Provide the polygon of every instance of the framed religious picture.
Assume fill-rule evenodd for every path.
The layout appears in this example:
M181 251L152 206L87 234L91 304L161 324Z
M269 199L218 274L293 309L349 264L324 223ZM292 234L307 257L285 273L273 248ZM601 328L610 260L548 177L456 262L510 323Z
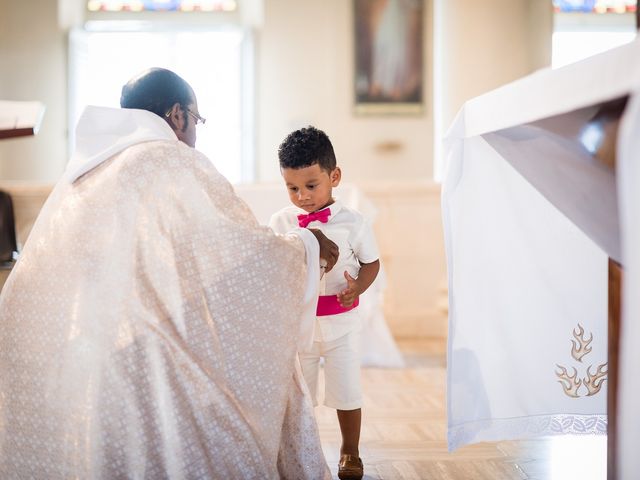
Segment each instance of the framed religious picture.
M355 52L355 76L354 80L355 112L361 114L420 114L423 110L423 0L353 0L354 10Z

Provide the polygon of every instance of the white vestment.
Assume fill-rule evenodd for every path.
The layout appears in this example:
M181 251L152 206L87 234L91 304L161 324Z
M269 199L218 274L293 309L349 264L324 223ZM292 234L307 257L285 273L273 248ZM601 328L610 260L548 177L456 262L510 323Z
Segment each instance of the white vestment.
M321 448L311 402L295 364L296 345L304 301L317 295L317 244L295 236L282 237L259 225L249 210L205 156L180 142L162 119L149 112L89 107L79 123L77 150L65 175L48 198L0 298L0 478L150 478L257 478L331 478Z

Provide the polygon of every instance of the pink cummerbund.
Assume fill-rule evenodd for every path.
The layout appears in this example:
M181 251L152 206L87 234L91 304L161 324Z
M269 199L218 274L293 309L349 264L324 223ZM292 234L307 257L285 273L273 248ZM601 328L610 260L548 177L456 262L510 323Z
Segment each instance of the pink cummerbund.
M339 303L337 295L329 295L325 296L319 296L318 301L316 313L317 316L322 316L333 315L343 313L349 311L358 306L359 302L359 298L356 298L353 304L349 307L344 307Z

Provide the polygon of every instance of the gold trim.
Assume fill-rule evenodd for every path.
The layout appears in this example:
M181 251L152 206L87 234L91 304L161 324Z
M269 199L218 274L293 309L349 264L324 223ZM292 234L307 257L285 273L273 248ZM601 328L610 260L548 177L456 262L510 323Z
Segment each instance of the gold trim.
M590 370L594 365L589 365L586 370L587 376L580 378L578 376L578 371L575 367L571 367L574 375L570 375L565 367L559 364L556 364L559 370L554 372L566 395L573 398L579 398L582 396L592 396L599 393L605 380L607 380L608 370L608 364L605 362L597 367L593 375ZM593 340L593 334L591 331L589 338L585 340L585 330L579 323L576 330L571 331L575 340L571 340L571 355L573 359L581 363L583 358L591 352L592 348L590 345ZM580 395L579 391L583 385L587 390L586 395Z

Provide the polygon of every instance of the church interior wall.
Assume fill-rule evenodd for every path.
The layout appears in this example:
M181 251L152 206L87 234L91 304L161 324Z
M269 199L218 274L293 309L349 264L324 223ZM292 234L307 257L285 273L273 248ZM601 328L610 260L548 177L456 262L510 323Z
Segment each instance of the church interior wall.
M33 0L21 2L0 0L0 78L0 98L8 100L38 100L46 105L46 111L38 136L0 141L0 178L23 181L55 182L62 172L67 160L67 132L66 81L67 77L66 36L57 24L57 2L49 0Z
M440 186L433 178L434 138L438 138L465 100L548 64L551 27L550 0L424 0L424 111L418 115L356 116L353 107L353 14L350 0L266 0L263 24L256 32L256 169L258 181L278 182L277 146L289 131L311 123L329 133L344 173L344 181L358 184L379 210L375 226L387 275L385 314L395 336L446 336L446 275L440 214ZM0 98L19 100L40 100L48 107L38 136L0 142L0 182L16 196L18 220L26 232L39 204L63 170L68 156L66 122L67 43L65 34L57 25L56 2L45 0L22 2L0 0L0 60ZM439 66L434 63L434 45L441 45ZM440 96L441 108L436 112L434 94Z

